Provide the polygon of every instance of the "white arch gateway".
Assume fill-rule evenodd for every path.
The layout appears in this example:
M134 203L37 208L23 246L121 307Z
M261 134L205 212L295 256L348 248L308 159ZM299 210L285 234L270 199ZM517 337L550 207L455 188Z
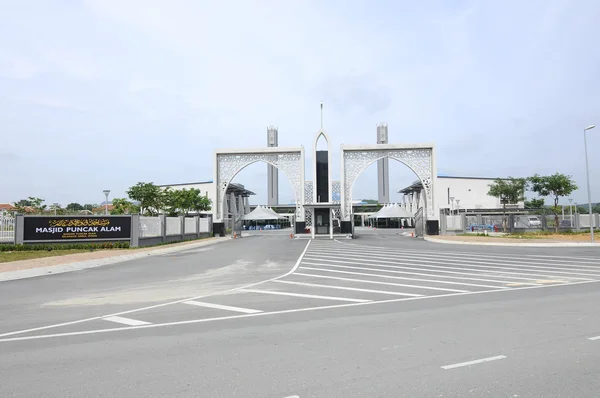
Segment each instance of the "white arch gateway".
M298 147L270 147L254 149L232 149L215 151L215 165L216 201L213 205L214 209L214 234L225 235L223 211L226 191L229 184L238 173L249 165L258 162L263 162L274 166L287 176L294 190L295 206L296 233L302 233L306 225L304 204L314 213L317 200L316 186L315 182L317 178L316 172L313 167L313 181L305 181L305 159L304 146ZM434 199L434 188L436 177L435 149L433 144L410 145L382 144L373 145L341 145L341 179L340 184L341 198L340 205L330 198L322 203L318 203L319 207L330 207L329 211L340 211L341 221L341 233L353 234L352 189L355 181L366 168L380 159L387 158L397 160L411 169L422 183L425 195L424 212L427 219L436 219ZM331 178L331 155L329 139L321 128L315 139L313 150L316 156L316 143L322 134L328 142L327 156L328 160L327 184L328 198L335 190L335 185ZM310 227L314 237L315 222L313 218ZM307 198L305 190L307 184L312 197Z
M216 203L214 203L214 234L224 235L225 230L224 224L223 210L225 199L225 194L230 183L239 172L251 164L258 162L264 162L275 167L287 176L294 190L296 208L295 215L297 221L304 221L304 167L305 161L304 146L287 148L281 147L271 147L255 149L225 149L215 151L214 179L216 186Z
M380 159L387 158L396 160L404 164L414 172L423 185L426 199L425 204L425 213L429 219L435 219L434 196L434 182L436 178L435 149L433 144L406 145L388 144L378 144L374 145L341 145L342 214L344 221L352 221L352 191L355 181L366 168Z

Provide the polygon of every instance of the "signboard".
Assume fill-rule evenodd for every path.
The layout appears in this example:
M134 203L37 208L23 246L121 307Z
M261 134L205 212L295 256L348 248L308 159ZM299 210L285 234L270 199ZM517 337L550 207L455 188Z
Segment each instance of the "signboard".
M50 241L83 240L93 241L104 240L130 239L131 235L131 216L78 216L74 217L48 216L26 216L24 219L24 230L23 241Z

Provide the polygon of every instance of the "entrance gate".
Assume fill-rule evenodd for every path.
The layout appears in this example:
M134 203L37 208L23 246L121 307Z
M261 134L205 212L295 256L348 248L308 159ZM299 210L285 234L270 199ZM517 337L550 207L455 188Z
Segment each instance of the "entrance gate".
M275 167L288 177L293 189L295 197L295 220L296 230L305 228L303 203L304 193L304 146L287 148L281 147L272 147L257 149L242 149L220 150L215 151L215 174L214 181L216 185L216 203L213 204L215 217L213 224L213 232L224 237L226 230L225 218L230 218L224 212L224 207L227 188L235 176L248 165L261 161ZM230 228L235 229L235 214Z
M436 165L434 144L420 145L410 145L378 144L374 145L348 146L341 145L342 172L342 218L344 222L352 224L351 228L354 233L354 219L352 211L352 189L356 180L366 168L380 159L387 158L394 159L406 165L415 173L422 184L425 195L424 208L421 208L423 221L423 227L427 218L436 218L433 197Z

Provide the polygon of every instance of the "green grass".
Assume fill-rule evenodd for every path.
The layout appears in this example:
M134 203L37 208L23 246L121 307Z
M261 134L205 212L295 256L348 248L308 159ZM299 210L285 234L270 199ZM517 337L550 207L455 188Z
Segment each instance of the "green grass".
M89 252L89 250L77 249L73 249L71 250L63 250L41 251L20 251L8 252L6 251L0 252L0 263L12 262L14 261L25 260L48 257L61 256L71 254L81 253L85 252Z

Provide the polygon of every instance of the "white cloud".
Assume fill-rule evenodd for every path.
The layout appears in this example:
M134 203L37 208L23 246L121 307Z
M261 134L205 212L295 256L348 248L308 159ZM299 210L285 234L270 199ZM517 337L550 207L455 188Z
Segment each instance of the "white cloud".
M564 144L586 124L599 123L600 91L600 55L593 38L600 36L600 29L595 22L600 13L600 5L593 1L506 1L501 3L470 1L427 3L374 2L358 0L305 1L253 0L206 1L184 0L88 0L81 4L42 5L33 8L14 1L0 14L0 103L0 122L9 135L4 145L16 146L21 136L36 136L36 145L45 150L59 147L59 140L77 136L80 143L104 153L101 180L90 179L86 168L73 168L50 188L34 171L44 167L58 174L60 166L43 166L22 153L30 185L15 177L6 182L14 199L30 195L62 196L61 201L87 200L78 196L110 186L117 195L138 180L173 182L211 178L214 147L253 147L264 145L267 125L279 125L281 146L305 145L309 163L313 137L319 126L319 101L325 101L325 126L332 140L334 166L339 164L338 144L374 143L376 123L388 121L392 143L436 142L438 149L438 167L456 174L483 175L528 174L543 170L572 172L579 182L584 176L580 144ZM376 195L371 178L361 178L355 192L364 197ZM393 168L392 187L406 185L415 179ZM263 196L267 186L243 172L249 188ZM88 154L70 152L74 164L88 162ZM116 142L129 148L126 158L115 153ZM600 172L600 163L592 158L592 174ZM590 148L599 141L591 135ZM37 186L44 192L29 192ZM70 191L75 184L82 192Z

